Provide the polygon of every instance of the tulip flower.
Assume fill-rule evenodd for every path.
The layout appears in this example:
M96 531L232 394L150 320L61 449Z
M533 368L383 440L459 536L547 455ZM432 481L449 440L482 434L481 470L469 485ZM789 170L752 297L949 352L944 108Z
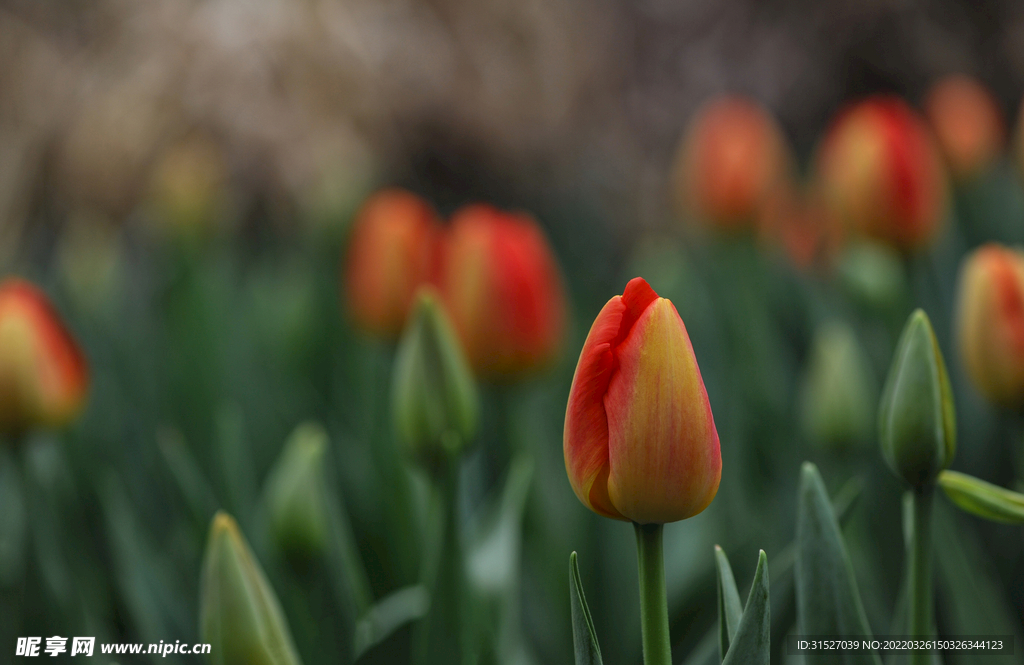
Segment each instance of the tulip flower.
M435 459L439 453L457 453L472 440L478 420L479 404L471 369L437 294L431 287L423 287L418 293L415 312L400 342L394 366L393 396L392 401L397 433L417 458Z
M691 122L680 148L677 179L680 197L685 207L702 220L722 229L734 230L751 227L761 215L763 207L776 188L788 182L792 169L792 159L781 131L769 112L755 102L742 97L726 96L710 101L701 108Z
M997 102L989 90L976 80L965 75L953 75L943 79L933 86L926 98L925 107L926 113L953 178L960 182L969 181L991 166L1000 156L1006 142L1006 128L1004 118Z
M716 494L722 472L719 441L700 371L685 327L671 301L659 297L642 277L634 279L602 308L585 341L570 390L564 429L563 449L568 477L576 496L596 514L634 522L638 552L642 634L645 665L666 665L671 662L662 544L663 524L697 515L707 507Z
M898 343L879 407L879 429L883 456L891 469L909 485L909 521L904 531L909 535L909 582L908 586L910 635L925 639L933 636L933 604L931 570L932 503L938 475L952 462L955 451L956 422L952 393L944 361L928 317L920 308L911 314ZM910 665L925 665L931 662L931 655L925 650L910 653Z
M1008 248L992 243L975 250L962 264L959 279L957 315L957 327L960 356L970 378L979 391L994 402L1008 406L1024 405L1024 251Z
M584 344L570 390L564 430L564 456L569 479L578 498L592 510L604 516L646 524L683 520L704 511L716 494L722 472L719 441L700 371L685 327L671 301L659 297L641 277L629 281L622 295L609 300L597 317Z
M200 633L202 641L211 645L210 661L216 665L301 665L285 618L273 589L233 518L219 511L213 518L203 562L200 593Z
M876 96L855 105L840 114L827 133L818 151L816 171L823 196L837 218L853 230L890 243L899 249L908 250L924 245L934 237L946 208L946 185L940 156L922 119L898 97Z
M386 189L372 196L363 206L358 214L348 249L344 273L344 288L350 312L357 325L369 332L387 338L397 338L404 327L417 287L431 279L434 268L439 224L435 213L429 204L410 192L398 189Z
M77 344L66 329L45 295L31 283L15 278L9 278L0 284L0 430L18 434L34 426L58 427L68 424L83 407L88 381L88 373L85 360Z
M566 307L560 274L550 247L537 223L528 214L504 212L483 203L463 207L453 215L446 242L440 287L471 364L479 375L489 378L516 378L549 364L559 353L565 328Z

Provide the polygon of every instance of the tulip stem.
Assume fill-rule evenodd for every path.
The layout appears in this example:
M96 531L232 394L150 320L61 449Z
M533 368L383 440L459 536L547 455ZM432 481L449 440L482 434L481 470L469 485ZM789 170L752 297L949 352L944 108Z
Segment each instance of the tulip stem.
M671 665L671 651L663 554L663 524L651 524L643 525L634 523L637 544L642 638L644 665Z
M917 488L912 492L910 584L910 634L915 637L925 638L932 635L933 607L933 595L931 572L931 551L932 509L934 490L934 485L929 484L923 487ZM931 661L931 653L925 649L910 652L910 665L928 665Z

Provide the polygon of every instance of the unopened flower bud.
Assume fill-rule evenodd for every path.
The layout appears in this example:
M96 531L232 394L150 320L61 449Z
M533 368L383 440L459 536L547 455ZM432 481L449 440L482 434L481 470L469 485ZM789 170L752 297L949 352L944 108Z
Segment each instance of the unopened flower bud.
M414 457L436 460L439 454L455 454L473 439L477 426L479 406L475 383L468 362L437 293L429 287L420 289L411 319L400 341L394 367L393 388L393 412L398 436L411 451Z
M920 308L910 316L897 346L879 407L880 439L883 455L891 469L913 487L920 487L934 482L939 472L948 467L954 457L956 428L953 398L944 361L928 317Z
M323 471L327 442L327 433L318 424L306 423L299 426L287 441L283 451L268 478L266 502L269 512L271 532L278 545L286 552L302 555L314 554L323 551L327 537L327 512L325 502Z
M215 665L302 665L295 649L288 626L275 594L233 518L220 511L213 518L203 564L200 594L200 633L202 641L211 645L210 660Z

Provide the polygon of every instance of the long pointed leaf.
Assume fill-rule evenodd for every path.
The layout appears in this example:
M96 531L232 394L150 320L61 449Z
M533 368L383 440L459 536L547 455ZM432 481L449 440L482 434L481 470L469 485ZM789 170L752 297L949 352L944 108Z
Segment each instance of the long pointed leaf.
M797 537L798 551L795 570L798 632L804 635L870 637L871 631L862 605L853 570L835 515L816 466L808 462L802 467L798 511ZM808 665L819 663L868 663L880 665L881 661L876 653L866 654L845 654L815 652L805 655Z
M576 665L603 665L600 649L594 628L592 618L584 594L577 564L577 555L574 551L570 557L570 572L571 578L570 591L574 649Z
M745 608L729 649L723 661L723 665L768 665L770 658L770 625L769 578L766 554L762 549L759 554L759 560Z
M720 660L724 660L734 637L742 616L743 609L732 570L725 552L720 546L715 545L715 554L717 573L719 645Z
M965 474L946 470L939 475L939 483L953 502L964 511L992 521L1014 524L1024 524L1024 494L1020 494Z

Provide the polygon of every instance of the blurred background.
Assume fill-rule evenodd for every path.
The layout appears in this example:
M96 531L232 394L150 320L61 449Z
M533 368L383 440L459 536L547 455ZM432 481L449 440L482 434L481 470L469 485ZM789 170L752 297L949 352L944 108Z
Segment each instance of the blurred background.
M409 662L421 598L401 596L393 627L356 629L366 604L352 601L333 549L294 556L269 518L267 481L291 433L304 421L322 424L330 441L322 468L337 514L329 531L357 551L372 601L417 584L425 520L421 508L427 485L396 444L389 404L394 339L365 332L345 293L350 233L368 196L384 187L403 187L448 217L470 202L526 212L535 219L557 264L568 323L548 363L522 377L479 377L484 415L476 443L463 458L459 503L470 579L483 608L477 616L484 663L566 663L572 658L567 559L575 549L606 663L641 663L635 553L629 525L597 517L578 502L566 478L561 446L566 399L581 345L600 307L638 274L676 305L693 342L721 439L723 474L718 497L701 516L665 528L673 654L680 663L717 663L714 543L728 551L744 598L760 547L772 562L773 644L793 629L792 551L800 461L815 460L832 494L857 497L842 520L869 621L876 634L898 633L903 556L899 481L883 464L875 435L875 408L901 326L915 306L930 315L954 385L960 436L954 468L1013 489L1024 479L1024 422L1018 403L988 398L957 349L957 279L963 259L985 242L1024 242L1024 195L1017 118L1024 89L1024 8L1013 2L745 2L259 0L47 2L4 0L0 19L0 269L41 286L81 347L89 367L89 395L80 416L61 431L33 430L0 450L0 650L24 635L96 635L98 641L199 641L199 575L209 521L218 507L235 515L278 596L304 663L377 662ZM935 531L939 634L1012 634L1024 646L1024 540L1021 529L968 518L940 500ZM845 109L865 98L906 103L847 134L840 131ZM932 87L953 73L971 78L944 97ZM900 196L928 199L901 217Z

